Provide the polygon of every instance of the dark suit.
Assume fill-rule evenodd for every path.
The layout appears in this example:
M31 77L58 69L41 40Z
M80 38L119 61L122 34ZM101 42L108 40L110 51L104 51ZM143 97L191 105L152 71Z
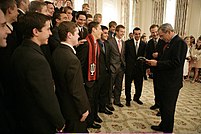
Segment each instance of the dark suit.
M41 133L47 133L51 134L55 133L56 128L61 129L65 123L64 119L60 110L59 103L55 94L54 89L54 84L50 67L41 50L39 46L35 43L29 39L25 39L22 44L22 45L17 48L13 54L12 59L12 66L15 78L15 84L16 88L15 92L16 98L16 102L18 116L20 120L19 125L20 123L20 129L25 133L34 133L32 134Z
M90 110L90 107L85 89L83 84L83 80L81 66L79 59L77 57L69 46L62 44L55 49L55 50L52 57L53 57L53 63L55 75L56 93L60 104L61 110L66 121L66 132L83 132L81 133L87 132L87 126L86 122L80 122L83 113Z
M109 92L111 89L111 81L110 64L110 45L108 41L107 40L98 44L100 44L101 51L100 52L100 68L99 83L98 81L100 90L99 96L100 98L99 105L99 109L100 111L104 111L105 109L106 104L110 103L109 102Z
M85 39L88 34L88 29L86 27L82 27L82 32L79 28L79 36L80 36L78 40Z
M114 37L115 37L115 33L114 33L110 31L108 33L109 37L108 35L108 40Z
M14 105L13 104L13 96L15 96L15 95L12 90L15 88L11 82L12 77L11 68L10 61L11 63L11 57L14 51L17 47L17 39L16 32L14 29L13 32L9 26L8 27L11 31L11 35L10 33L7 37L7 46L3 48L0 48L0 80L2 83L2 84L4 91L4 96L5 102L4 100L4 105L9 113L10 114L11 114L10 118L14 119L13 122L15 119L15 113L13 109L16 106Z
M58 33L58 28L56 25L52 30L52 35L49 37L48 42L48 44L52 55L53 51L57 48L56 47L60 45L60 39Z
M164 132L172 133L173 132L174 120L174 116L177 98L178 98L179 92L183 85L182 80L183 82L183 67L186 55L187 50L187 46L185 42L177 35L170 41L170 42L164 50L164 52L160 59L158 60L157 65L157 70L158 76L157 76L159 92L160 95L159 100L160 102L161 120L160 126Z
M136 59L140 56L145 56L145 52L146 44L142 41L140 41L137 53L136 52L136 48L134 43L134 39L132 39L125 42L126 46L125 54L126 64L125 81L125 87L126 101L131 101L131 86L132 80L134 80L135 90L134 100L139 100L139 99L141 96L142 89L143 83L143 62Z
M110 88L112 88L114 84L114 102L115 104L119 104L120 103L120 99L122 88L122 84L124 72L126 64L125 61L125 42L121 40L122 45L121 54L119 51L116 39L114 38L110 39L109 41L111 49L110 60L111 79L111 83L112 87ZM112 93L109 94L110 99L112 98ZM110 103L112 103L111 100L110 101Z
M89 54L88 42L86 42L82 45L79 45L76 49L76 54L79 59L81 63L83 76L84 81L85 85L85 89L88 97L91 108L91 112L88 117L87 120L88 126L90 126L94 123L94 119L98 114L98 95L99 91L98 84L98 80L90 81L88 81L88 52ZM99 57L97 55L97 62Z
M19 45L21 45L21 44L23 40L23 31L24 33L23 29L24 27L21 22L23 20L23 16L25 15L22 11L18 9L18 13L19 13L17 17L17 22L15 22L12 24L14 28L14 29L16 32L17 38L17 42L15 42Z
M165 44L166 43L162 40L160 39L159 38L157 43L156 41L156 45L153 39L151 39L150 41L149 39L146 49L146 58L149 59L154 59L158 60L161 56L163 52L163 48ZM156 67L151 67L150 65L150 70L153 74L153 83L154 89L155 101L155 105L158 106L160 105L159 98L159 94L158 92L159 90L157 86L157 72ZM159 57L155 58L151 55L156 52L158 52L158 56Z

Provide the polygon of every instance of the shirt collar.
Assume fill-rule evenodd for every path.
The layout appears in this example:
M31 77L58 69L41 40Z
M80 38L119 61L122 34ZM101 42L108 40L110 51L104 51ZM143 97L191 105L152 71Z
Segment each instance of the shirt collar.
M21 10L23 9L18 8L18 10L20 10L24 15L25 13L25 11Z
M68 46L73 50L74 54L76 54L76 52L72 45L69 44L65 42L62 42L60 43Z
M11 24L7 22L8 23L6 23L10 30L13 31L13 27L12 24Z
M123 39L120 39L115 36L116 37L114 37L117 42L118 42L119 39L121 41Z
M139 45L140 41L141 40L136 41L134 38L134 41L135 45L137 41Z

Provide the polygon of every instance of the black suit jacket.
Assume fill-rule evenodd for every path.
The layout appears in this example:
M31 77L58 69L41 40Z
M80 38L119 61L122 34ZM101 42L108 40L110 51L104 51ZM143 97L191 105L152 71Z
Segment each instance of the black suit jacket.
M161 57L158 61L157 65L158 79L158 86L160 90L164 90L169 91L179 90L183 85L182 80L183 82L183 67L186 55L187 50L187 46L183 39L181 39L177 34L170 42L164 51L163 55Z
M81 119L83 113L84 113L88 110L90 110L90 107L85 89L84 87L82 75L81 65L79 60L76 56L73 51L69 46L62 44L57 47L53 53L53 59L54 71L56 87L56 93L58 97L63 115L66 120L80 120L80 117Z
M23 20L23 16L25 15L23 12L18 9L18 13L19 13L17 17L17 22L15 22L13 23L13 27L16 32L17 38L17 42L15 42L19 45L17 46L21 45L21 44L23 40L23 36L24 30L23 29L24 27L22 23L20 22Z
M130 39L132 40L128 40L125 42L126 46L125 53L126 69L126 74L132 74L133 71L138 72L139 70L139 73L142 73L143 69L143 65L142 61L137 60L138 57L141 56L145 56L145 54L146 44L142 41L140 41L137 54L136 55L136 50L134 42L134 39Z
M103 50L103 46L102 48L101 43L103 43L103 42L100 41L99 45L100 43L100 49L101 47L100 52L100 61L99 59L100 63L100 77L103 75L105 75L109 73L110 73L110 56L111 50L109 42L107 41L108 40L104 41L104 48L106 50Z
M50 48L51 53L53 53L53 51L57 48L55 47L59 46L61 41L60 40L58 32L58 28L56 25L52 30L52 35L50 36L48 40L48 44Z
M88 81L88 52L89 54L88 42L83 43L85 44L79 45L76 49L76 54L81 63L83 76L84 81L85 85L86 86L90 88L91 87L95 84L95 81ZM98 59L99 57L97 56L97 60L100 60Z
M149 40L147 45L146 46L146 58L149 59L156 59L156 60L160 59L160 58L163 53L163 48L165 44L166 44L163 40L159 39L155 47L154 44L154 40L152 39L150 40ZM159 57L155 58L151 55L156 52L158 52L158 56ZM155 72L155 67L150 66L152 67L150 67L151 71L151 72L155 73L156 71Z
M12 65L15 78L16 91L15 92L17 100L16 102L19 118L21 121L21 127L24 132L33 133L54 133L56 128L62 128L65 122L60 109L58 100L54 91L54 84L50 67L42 52L40 48L37 44L30 40L27 39L23 41L22 45L17 48L14 53L12 57Z
M85 27L81 28L83 29L82 34L80 30L79 32L79 36L80 36L78 40L85 39L88 34L88 29Z

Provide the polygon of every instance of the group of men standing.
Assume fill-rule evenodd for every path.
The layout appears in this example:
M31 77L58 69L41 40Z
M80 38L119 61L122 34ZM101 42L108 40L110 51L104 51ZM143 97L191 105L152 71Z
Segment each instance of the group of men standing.
M48 44L48 40L52 33L50 29L51 23L51 18L40 13L34 12L24 14L20 23L24 26L22 30L23 36L23 42L14 51L10 59L10 70L12 74L9 82L13 84L8 89L12 89L12 103L16 106L12 108L17 111L13 118L18 122L16 132L37 133L74 132L88 132L87 128L101 128L101 125L95 122L101 123L102 119L98 116L98 112L104 113L110 115L115 110L112 104L121 107L125 106L121 103L122 81L125 73L125 84L126 106L131 106L131 84L134 79L135 93L133 100L140 105L144 103L140 100L143 84L143 70L145 63L153 68L154 78L155 103L154 108L160 108L161 114L161 122L159 126L152 126L151 128L158 131L169 132L173 132L174 114L179 90L182 86L182 76L183 66L187 49L185 43L179 36L175 34L171 25L166 23L160 26L158 30L158 25L151 25L150 30L152 37L147 46L144 42L140 40L141 33L141 29L137 27L133 29L134 38L125 42L123 40L125 29L124 25L117 25L115 29L115 36L108 38L108 28L94 21L90 22L87 27L87 32L83 33L83 26L78 26L73 22L61 22L57 27L56 33L59 37L59 43L52 52L51 59L49 63L41 49L42 45ZM6 36L12 32L7 28L3 12L0 9L1 23L0 47L6 47ZM2 83L1 90L1 95L4 96L4 86ZM81 16L85 16L82 12L78 12L77 20ZM5 128L1 132L9 133ZM6 99L2 101L2 108ZM147 59L141 60L145 55ZM114 97L112 103L112 95Z

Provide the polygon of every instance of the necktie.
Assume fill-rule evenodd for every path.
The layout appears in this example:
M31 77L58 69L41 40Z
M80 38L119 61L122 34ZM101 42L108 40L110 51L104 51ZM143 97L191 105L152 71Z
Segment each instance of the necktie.
M83 27L81 27L80 30L80 35L82 39L83 37Z
M138 46L139 48L138 43L138 42L136 40L136 55L138 51Z
M101 42L100 44L104 53L105 53L105 49L104 42Z
M156 49L157 42L155 38L154 41L154 48Z
M121 52L122 47L121 44L121 40L119 38L118 42L118 46L120 54Z

